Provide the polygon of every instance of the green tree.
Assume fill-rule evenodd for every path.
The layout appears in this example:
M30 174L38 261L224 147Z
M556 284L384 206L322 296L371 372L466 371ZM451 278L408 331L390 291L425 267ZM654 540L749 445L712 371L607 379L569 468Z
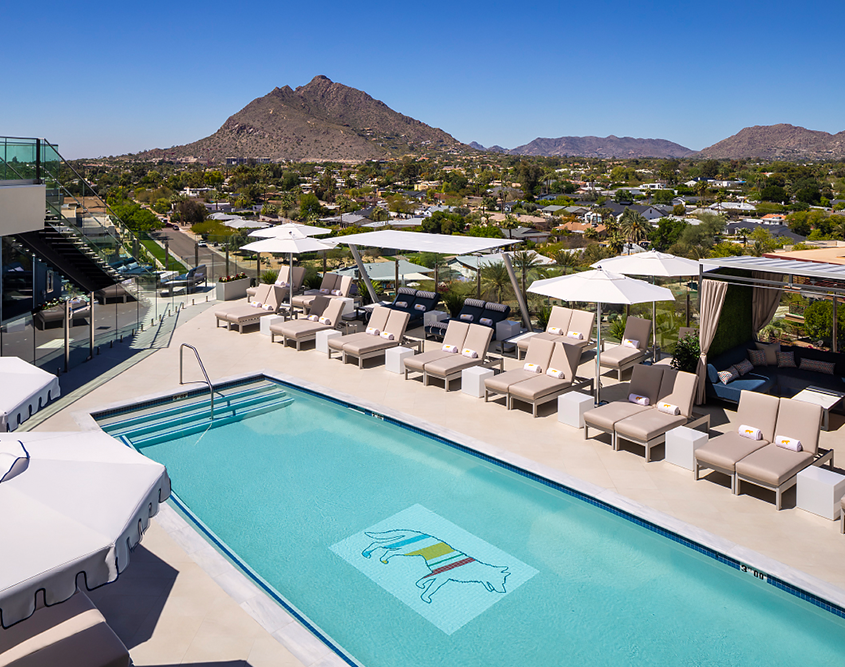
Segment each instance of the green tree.
M536 162L527 160L522 160L517 166L516 173L521 185L524 194L527 200L532 201L536 192L537 187L544 175L544 170L542 166Z
M626 209L622 215L620 221L620 231L628 242L633 243L637 243L648 238L649 233L652 229L651 223L640 213L631 209Z
M494 301L498 303L503 303L512 286L508 272L503 262L485 262L481 264L481 285L482 293L486 299Z
M653 200L655 204L662 204L667 205L671 204L674 197L674 192L670 190L656 190L654 193Z
M578 265L577 258L577 254L568 250L561 249L554 253L552 258L557 266L563 269L564 276L568 273L568 269L573 268Z
M528 250L518 251L513 253L513 265L520 271L521 287L523 298L527 300L527 293L526 289L528 280L533 280L544 277L545 272L540 257L536 252Z
M163 215L167 213L170 209L170 200L165 198L158 198L153 205L152 203L152 208L155 212Z
M672 218L660 218L649 234L649 239L656 250L665 252L673 245L677 243L687 225L683 220L679 220Z
M300 201L300 215L303 220L319 218L322 214L323 210L318 198L314 193L306 193L301 196Z
M833 307L831 302L826 300L817 300L807 307L804 314L804 326L805 332L813 341L821 340L830 345L832 338ZM838 321L837 334L838 340L845 340L845 309L838 307Z
M204 177L204 181L207 186L212 188L216 188L223 184L225 179L223 174L219 171L215 170L216 171L209 171L205 172Z

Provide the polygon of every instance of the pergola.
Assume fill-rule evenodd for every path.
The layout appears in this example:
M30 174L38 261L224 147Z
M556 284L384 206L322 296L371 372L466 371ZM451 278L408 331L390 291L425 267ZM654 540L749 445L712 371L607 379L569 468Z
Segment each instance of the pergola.
M513 239L499 239L390 230L381 230L339 237L331 240L348 245L366 285L369 294L374 303L378 298L364 267L358 248L362 246L414 252L427 252L439 254L466 255L495 249L521 242ZM503 259L515 292L525 327L531 328L527 305L519 288L517 279L509 258L503 254Z

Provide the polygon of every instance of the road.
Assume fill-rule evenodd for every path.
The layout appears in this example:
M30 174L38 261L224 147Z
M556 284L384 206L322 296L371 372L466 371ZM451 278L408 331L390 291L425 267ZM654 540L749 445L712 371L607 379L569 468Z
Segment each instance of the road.
M171 252L179 256L190 266L194 266L196 256L199 264L206 264L210 282L215 281L219 276L226 275L225 258L225 251L220 251L207 247L196 248L195 236L189 232L183 231L177 231L166 227L157 233L157 239L163 242L167 238ZM229 273L235 273L238 269L246 271L252 278L255 274L255 262L238 262L234 254L230 258Z

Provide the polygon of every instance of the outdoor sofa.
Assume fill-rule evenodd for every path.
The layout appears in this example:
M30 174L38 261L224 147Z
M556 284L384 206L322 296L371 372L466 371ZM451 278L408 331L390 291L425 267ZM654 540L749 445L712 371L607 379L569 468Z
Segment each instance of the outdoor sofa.
M417 328L423 321L425 313L434 310L440 299L440 295L435 292L421 290L417 290L410 288L400 287L398 290L393 302L385 305L385 307L401 311L409 314L408 329Z
M813 386L845 393L845 355L807 347L760 343L755 341L748 341L708 360L706 393L709 398L714 398L734 403L738 402L742 391L752 391L790 397L808 387ZM752 363L753 369L723 384L718 372L728 370L746 360ZM783 356L778 360L777 352L792 353L792 357ZM761 361L758 350L764 353Z
M442 340L449 323L453 319L490 327L494 330L493 340L496 340L496 324L507 319L510 313L510 305L493 302L487 302L479 299L467 298L464 302L457 318L448 318L425 326L425 338L432 337L438 340Z

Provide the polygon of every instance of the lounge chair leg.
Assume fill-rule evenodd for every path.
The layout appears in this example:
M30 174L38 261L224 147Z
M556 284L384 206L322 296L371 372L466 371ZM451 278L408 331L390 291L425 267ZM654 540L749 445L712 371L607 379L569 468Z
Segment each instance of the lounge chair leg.
M779 512L780 511L782 507L782 494L781 489L779 486L776 490L776 508Z
M424 370L423 375L423 382L424 386L428 386L428 377L427 372L426 374Z
M618 369L618 379L621 383L622 380L622 368Z
M363 357L361 356L359 356L358 361L359 370L363 368Z
M589 428L587 424L585 422L584 431L584 440L587 440L588 438L588 430Z
M693 470L694 476L694 481L698 481L699 479L699 465L697 461L698 460L694 460L694 466Z
M739 495L739 488L740 484L738 478L736 477L736 473L734 473L731 478L731 490L734 495Z
M532 402L532 410L533 418L536 418L538 415L538 405L535 401L533 404Z

